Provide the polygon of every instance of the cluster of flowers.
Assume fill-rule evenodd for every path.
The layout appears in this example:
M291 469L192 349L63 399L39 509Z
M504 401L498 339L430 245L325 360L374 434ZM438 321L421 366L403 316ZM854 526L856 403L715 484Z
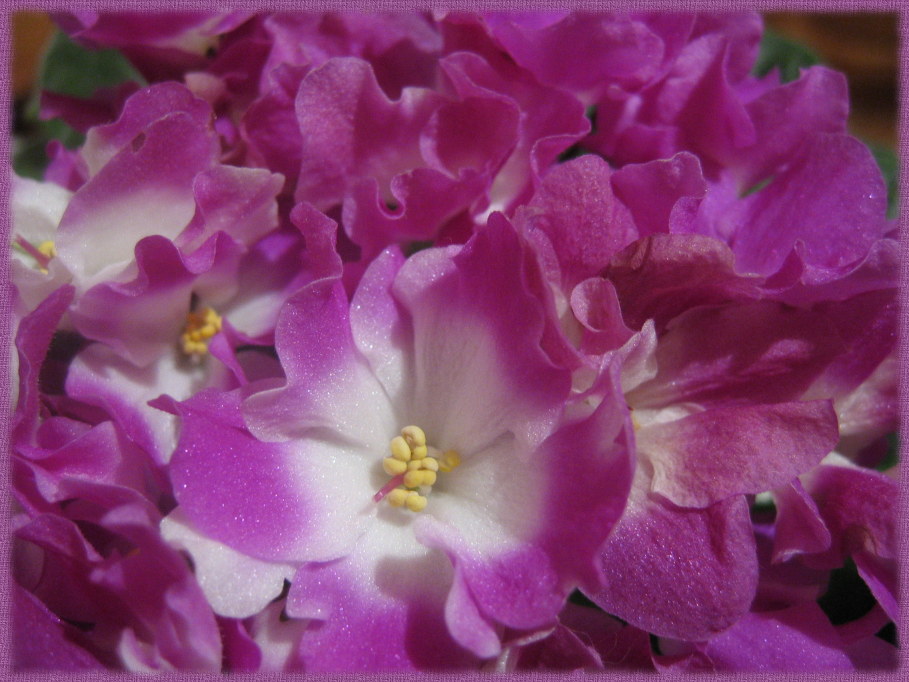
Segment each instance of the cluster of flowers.
M757 15L399 14L149 15L81 13L56 17L61 27L83 45L121 49L149 82L104 89L86 101L46 92L41 106L86 134L78 150L53 144L44 182L14 177L12 185L15 407L12 425L14 663L19 667L318 671L470 669L848 670L895 665L895 646L875 634L897 618L897 478L881 464L898 418L896 353L898 244L881 174L867 148L846 133L847 89L841 74L811 66L793 82L751 75L763 28ZM835 571L856 570L875 602L860 618L835 623L819 602Z

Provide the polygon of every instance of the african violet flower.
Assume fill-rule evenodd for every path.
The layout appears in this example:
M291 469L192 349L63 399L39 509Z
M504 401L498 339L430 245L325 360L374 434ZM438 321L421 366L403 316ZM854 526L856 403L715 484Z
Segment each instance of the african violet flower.
M184 668L217 670L220 666L221 644L213 614L185 560L162 540L158 528L161 507L171 506L168 480L151 455L131 441L118 425L64 395L50 392L63 384L47 359L53 333L73 296L73 287L65 286L53 292L34 311L23 318L17 331L20 377L19 401L12 423L11 471L16 513L13 519L14 618L20 626L27 621L29 630L19 629L14 639L13 660L17 668L54 668L73 669L121 666L137 671Z
M206 391L175 407L184 424L171 469L179 508L163 527L164 536L188 548L209 598L221 614L245 618L279 595L285 577L292 581L285 608L288 616L325 622L303 634L300 654L307 670L449 667L497 655L503 627L526 631L551 626L569 591L580 582L597 584L596 552L623 507L631 474L626 443L627 415L609 379L600 388L605 397L594 410L570 399L570 372L553 364L539 348L543 311L522 280L524 252L507 223L492 216L488 227L463 247L425 250L404 261L396 250L387 251L369 267L350 305L336 277L312 283L286 304L275 338L288 383L265 391L222 394ZM421 630L421 640L411 641L413 627ZM214 576L231 574L226 584Z
M68 629L58 619L83 625L87 630L70 639L72 650L61 668L100 667L98 660L111 664L120 663L130 670L149 672L173 669L219 670L221 663L221 640L210 608L184 559L163 541L155 525L157 514L146 505L136 503L100 504L90 488L80 491L80 498L64 516L53 513L41 514L30 520L17 519L16 577L18 584L45 602L47 611L23 594L17 616L26 608L42 620L36 634L63 636ZM47 660L40 644L19 644L17 654L24 657L31 647L43 655L33 660L17 658L17 667L47 667Z
M274 198L281 185L281 178L264 170L229 167L217 163L217 144L211 127L209 107L180 85L162 84L136 93L127 102L118 121L91 129L80 153L89 179L69 198L53 238L53 258L70 277L65 278L55 263L39 262L56 283L71 282L77 289L70 315L73 327L86 337L102 341L136 365L147 365L171 345L186 321L192 291L205 292L222 300L230 294L239 259L248 245L277 227L277 209ZM16 282L27 297L34 277ZM37 185L33 191L47 194L49 190Z

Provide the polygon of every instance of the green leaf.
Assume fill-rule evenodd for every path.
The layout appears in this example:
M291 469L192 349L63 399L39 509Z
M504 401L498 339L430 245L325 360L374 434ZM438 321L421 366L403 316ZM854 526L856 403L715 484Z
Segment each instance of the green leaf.
M875 467L878 471L886 471L896 466L899 462L899 437L897 433L892 433L887 436L888 450L885 456Z
M896 218L898 214L899 164L898 158L894 150L888 147L870 143L866 143L869 149L872 153L882 173L887 187L888 197L888 218Z
M45 150L49 140L58 140L66 147L72 149L84 143L84 135L58 119L40 120L39 113L41 92L46 91L82 98L90 98L99 88L112 87L131 80L143 86L148 83L120 52L111 49L91 50L76 44L59 30L53 37L41 63L35 89L28 101L16 110L17 117L13 151L13 168L19 176L41 179L48 162Z
M780 77L783 83L789 82L798 78L800 69L806 67L820 63L820 59L804 45L786 38L770 29L765 29L761 42L759 55L753 71L754 75L762 78L773 69L778 68L780 72Z
M53 38L41 66L38 82L41 89L82 98L88 98L98 89L117 85L129 81L134 81L142 85L146 84L145 79L119 51L111 49L97 50L90 50L75 43L63 33L58 31Z

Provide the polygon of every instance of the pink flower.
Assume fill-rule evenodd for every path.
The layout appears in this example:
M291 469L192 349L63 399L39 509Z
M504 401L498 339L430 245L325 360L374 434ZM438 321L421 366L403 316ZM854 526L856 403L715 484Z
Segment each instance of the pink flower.
M164 525L164 535L191 551L203 587L218 612L238 618L253 614L278 595L284 579L292 579L286 609L289 616L324 622L303 635L301 657L308 671L461 666L499 654L503 627L526 631L550 626L574 585L597 583L596 552L623 507L630 477L624 409L605 380L600 407L584 409L571 401L569 371L553 365L539 347L543 311L522 282L523 252L508 223L493 216L488 227L463 247L427 250L405 261L394 250L385 252L368 270L350 304L333 278L313 283L286 304L275 339L288 383L247 397L206 392L175 408L183 418L183 431L171 468L179 509ZM433 481L399 483L396 468L383 472L383 458L394 458L388 445L404 426L420 425L431 453ZM397 497L420 497L398 509ZM232 576L227 584L215 578L226 570ZM424 633L413 641L413 627Z

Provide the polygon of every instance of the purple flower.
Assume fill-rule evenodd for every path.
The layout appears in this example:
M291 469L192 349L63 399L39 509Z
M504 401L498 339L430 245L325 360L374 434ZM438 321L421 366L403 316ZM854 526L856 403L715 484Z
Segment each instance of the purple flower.
M523 252L505 220L492 220L467 246L424 251L405 262L393 251L386 252L368 270L349 306L336 280L316 281L288 302L278 326L277 348L288 379L286 385L248 396L205 392L176 408L183 418L181 439L171 467L180 513L165 523L164 534L191 550L204 587L219 611L237 618L255 613L280 592L284 578L292 578L286 609L289 616L324 621L301 639L301 656L308 670L447 667L498 654L502 627L530 630L551 625L569 591L579 582L598 583L595 554L624 504L630 471L622 434L628 427L621 405L610 396L576 418L565 412L571 383L568 371L553 365L539 347L543 311L521 282ZM416 627L434 642L423 646L408 633ZM397 435L407 425L419 425L422 436L403 431L409 445ZM214 577L225 570L233 576L229 587Z

